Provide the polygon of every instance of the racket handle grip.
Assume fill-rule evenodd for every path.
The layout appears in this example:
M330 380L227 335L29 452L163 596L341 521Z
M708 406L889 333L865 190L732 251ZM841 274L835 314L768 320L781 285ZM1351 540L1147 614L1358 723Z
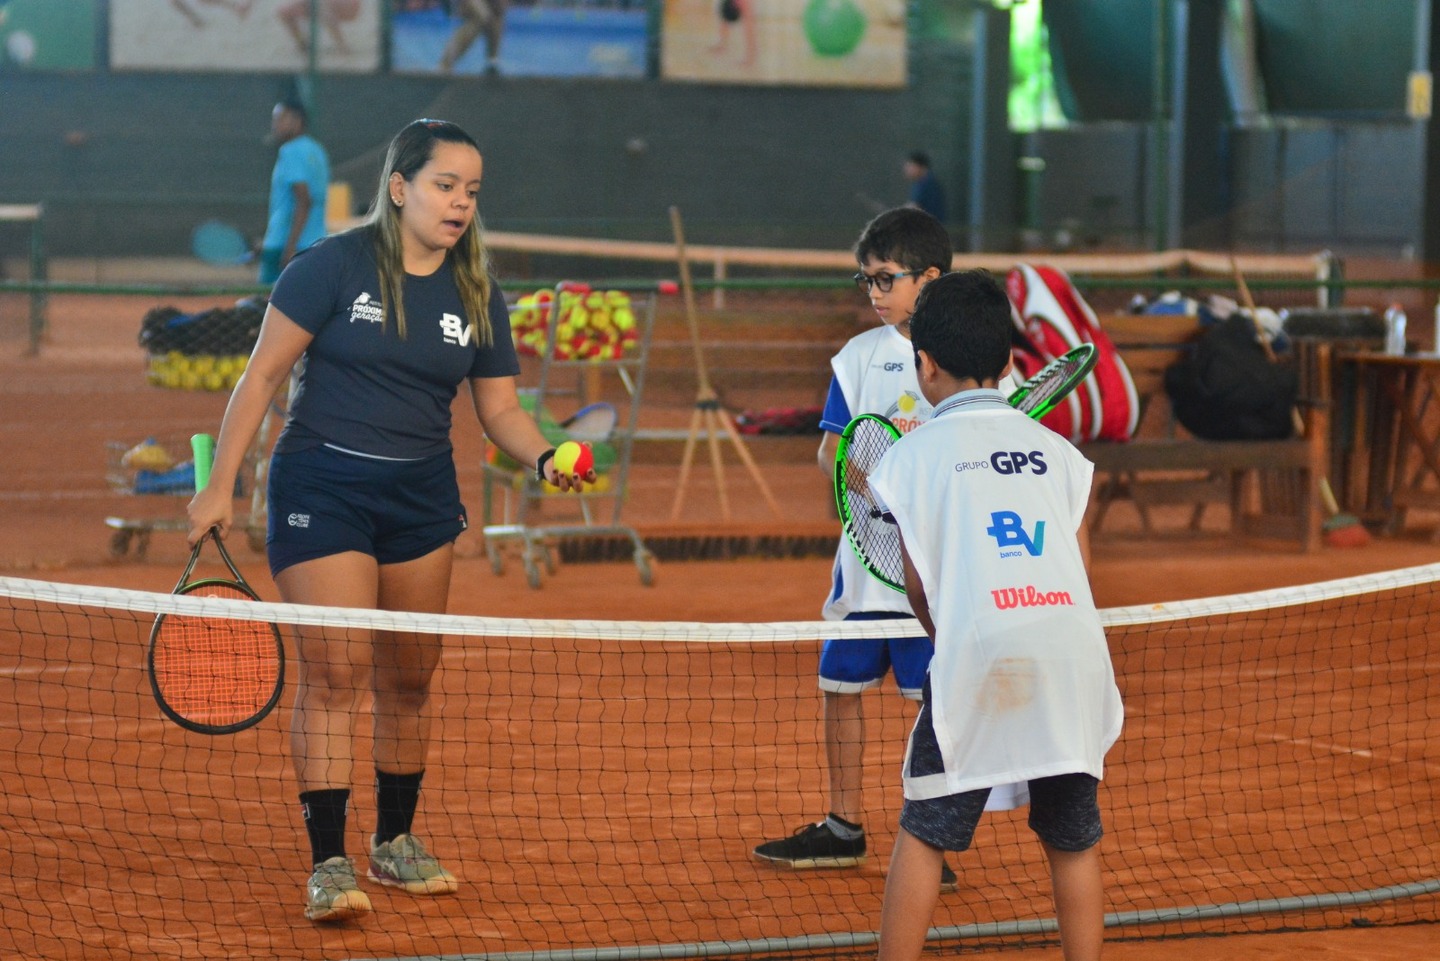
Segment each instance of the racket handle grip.
M213 462L215 441L212 435L201 433L192 436L191 441L195 478L195 488L197 493L201 491L208 485Z

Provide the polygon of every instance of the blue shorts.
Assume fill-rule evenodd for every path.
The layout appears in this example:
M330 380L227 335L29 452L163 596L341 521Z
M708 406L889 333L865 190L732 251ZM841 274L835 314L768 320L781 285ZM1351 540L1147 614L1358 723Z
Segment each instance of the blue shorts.
M898 687L903 696L919 701L933 652L933 646L929 636L873 639L827 639L823 645L819 667L819 685L822 690L832 693L849 694L858 693L883 681L887 672L893 669ZM845 617L846 621L901 619L911 615L894 612L852 612Z
M418 460L395 461L373 459L321 446L273 456L268 479L267 549L272 576L299 562L353 550L375 557L380 564L401 563L421 557L455 540L467 526L466 510L460 500L453 459L449 452Z
M1041 840L1060 851L1075 852L1087 850L1102 839L1103 826L1098 804L1098 780L1091 775L1079 772L1029 780L1028 785L1030 800L1029 827ZM900 817L900 827L929 845L948 851L968 850L991 789L986 788L925 800L904 800ZM943 772L943 761L934 730L928 687L925 699L910 738L907 775L921 776Z

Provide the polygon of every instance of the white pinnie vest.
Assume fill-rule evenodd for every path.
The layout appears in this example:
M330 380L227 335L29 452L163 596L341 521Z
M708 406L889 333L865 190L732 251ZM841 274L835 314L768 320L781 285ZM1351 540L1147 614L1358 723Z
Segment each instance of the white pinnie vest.
M1081 772L1103 777L1103 757L1120 733L1123 711L1109 653L1076 536L1088 502L1094 467L1065 439L1005 405L1000 392L983 390L958 393L939 405L928 422L898 441L871 475L871 483L899 523L906 548L924 587L937 635L930 671L932 712L945 773L904 780L906 798L926 799L1060 774Z

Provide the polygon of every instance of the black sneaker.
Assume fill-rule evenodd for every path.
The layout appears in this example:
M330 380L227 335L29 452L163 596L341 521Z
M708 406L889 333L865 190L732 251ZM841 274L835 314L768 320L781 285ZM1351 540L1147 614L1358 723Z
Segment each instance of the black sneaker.
M797 869L850 867L861 863L866 859L866 843L863 835L853 839L842 839L833 832L824 820L801 828L788 838L767 842L756 847L752 853L758 859L781 864Z
M958 879L955 873L948 864L948 861L942 861L942 867L939 890L943 893L955 892L958 888Z

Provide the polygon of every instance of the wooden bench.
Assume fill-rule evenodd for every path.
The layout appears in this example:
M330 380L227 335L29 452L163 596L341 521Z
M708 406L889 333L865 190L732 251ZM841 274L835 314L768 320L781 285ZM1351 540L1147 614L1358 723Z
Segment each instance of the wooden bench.
M1191 351L1203 330L1194 316L1114 314L1100 317L1101 326L1115 343L1134 380L1142 407L1136 436L1126 442L1087 442L1079 448L1097 467L1089 525L1092 536L1100 534L1112 506L1122 500L1131 502L1139 515L1142 534L1157 532L1152 508L1161 505L1190 505L1188 531L1199 532L1205 510L1211 505L1228 506L1230 534L1239 537L1291 541L1304 551L1315 550L1321 542L1323 516L1318 487L1328 461L1328 344L1307 341L1298 351L1301 384L1296 426L1304 430L1287 440L1213 441L1194 438L1175 420L1164 387L1164 370Z

